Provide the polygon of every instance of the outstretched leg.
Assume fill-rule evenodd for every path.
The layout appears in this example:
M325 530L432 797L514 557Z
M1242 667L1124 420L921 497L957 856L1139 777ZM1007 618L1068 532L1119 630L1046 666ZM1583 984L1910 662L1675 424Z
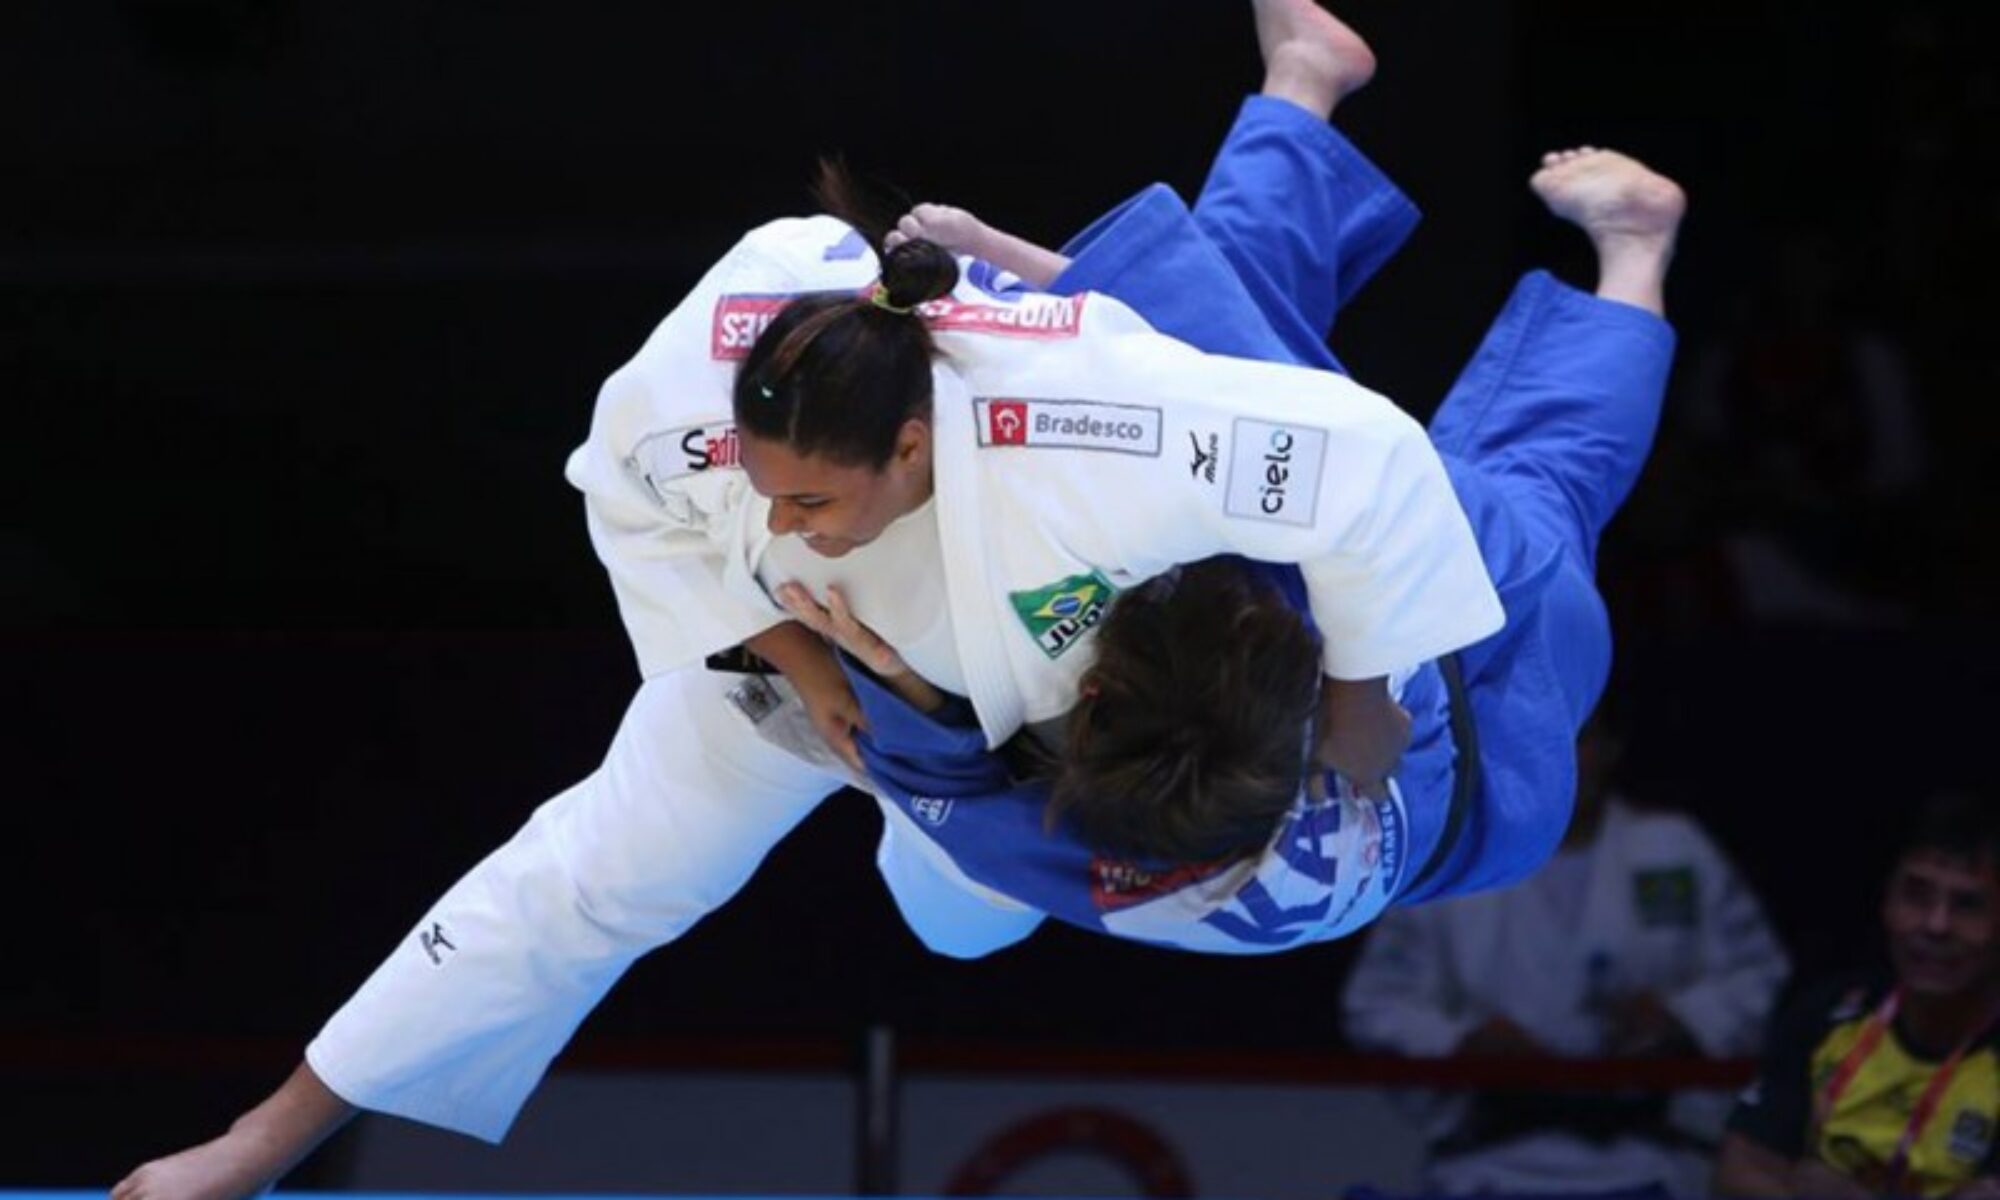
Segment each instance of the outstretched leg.
M1664 284L1686 198L1677 184L1624 154L1587 146L1544 154L1541 168L1530 178L1530 186L1553 214L1578 226L1590 238L1597 253L1599 272L1597 297L1628 304L1664 317Z
M657 677L642 685L599 771L540 807L524 828L448 890L306 1049L307 1060L273 1096L212 1143L142 1166L115 1189L116 1200L230 1200L257 1192L299 1160L359 1106L497 1141L576 1026L633 960L681 933L734 895L772 846L843 780L767 742L728 698L736 679L694 668ZM764 721L802 720L791 701Z
M1254 0L1257 30L1266 69L1261 94L1246 101L1192 209L1197 225L1228 261L1297 362L1339 369L1324 347L1336 314L1401 246L1420 219L1414 204L1328 122L1340 104L1373 79L1377 61L1364 39L1313 0Z
M1063 292L1095 290L1122 298L1163 331L1216 353L1341 369L1324 344L1335 314L1404 242L1418 220L1417 210L1388 179L1325 121L1341 100L1366 84L1376 68L1373 53L1353 31L1309 0L1252 0L1266 69L1260 94L1249 98L1217 156L1201 195L1191 211L1164 185L1153 185L1099 219L1057 253L998 230L960 207L923 203L907 213L886 244L920 236L1011 271L1035 287Z
M1585 571L1594 571L1596 539L1631 489L1651 447L1675 340L1663 317L1662 285L1686 202L1678 186L1630 157L1610 151L1585 149L1550 155L1530 183L1554 215L1577 224L1598 249L1599 281L1594 297L1572 290L1539 271L1523 279L1439 410L1430 429L1440 451L1464 459L1483 473L1514 480L1522 514L1573 551Z

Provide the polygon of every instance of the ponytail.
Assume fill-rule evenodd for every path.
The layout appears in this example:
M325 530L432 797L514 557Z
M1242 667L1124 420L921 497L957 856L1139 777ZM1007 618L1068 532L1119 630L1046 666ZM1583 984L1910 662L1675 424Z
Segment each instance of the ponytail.
M812 191L822 208L860 232L877 254L882 278L866 295L824 294L803 296L789 303L763 332L738 370L732 402L738 427L754 436L782 441L796 453L879 470L889 461L904 422L931 417L931 362L938 350L918 307L949 294L959 278L956 260L941 245L915 238L885 252L881 241L892 225L880 203L838 161L822 159Z

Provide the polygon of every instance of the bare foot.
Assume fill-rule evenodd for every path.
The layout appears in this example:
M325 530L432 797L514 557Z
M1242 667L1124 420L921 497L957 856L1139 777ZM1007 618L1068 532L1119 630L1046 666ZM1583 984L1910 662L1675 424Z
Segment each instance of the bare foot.
M1541 168L1530 178L1530 187L1554 215L1581 227L1597 250L1600 274L1598 295L1662 313L1664 280L1686 205L1685 193L1674 181L1619 152L1584 146L1543 155Z
M1034 287L1046 288L1069 266L1068 258L987 224L964 208L923 202L904 215L884 239L884 250L891 250L909 240L924 239L935 243L956 254L965 254L982 259L1016 275Z
M111 1200L240 1200L268 1189L288 1163L273 1162L270 1149L256 1138L234 1129L220 1138L138 1167L110 1191Z
M1311 0L1252 0L1258 39L1266 70L1262 94L1292 102L1325 119L1342 99L1367 84L1377 69L1373 52L1356 32Z

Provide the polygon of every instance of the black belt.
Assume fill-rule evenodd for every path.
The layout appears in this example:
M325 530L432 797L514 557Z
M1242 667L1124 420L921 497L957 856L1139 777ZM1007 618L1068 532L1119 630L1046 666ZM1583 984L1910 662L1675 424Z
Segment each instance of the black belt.
M1406 894L1429 882L1442 868L1460 834L1469 815L1480 774L1478 742L1458 654L1441 656L1436 662L1446 688L1450 729L1455 748L1454 784L1445 823L1435 847L1415 877L1401 891Z

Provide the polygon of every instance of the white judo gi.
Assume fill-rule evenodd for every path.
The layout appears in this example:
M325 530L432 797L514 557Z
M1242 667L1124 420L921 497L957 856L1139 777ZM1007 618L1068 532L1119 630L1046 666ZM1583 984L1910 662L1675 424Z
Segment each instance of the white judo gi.
M646 679L600 771L540 808L528 826L445 895L306 1050L315 1073L350 1103L497 1140L571 1032L630 963L729 898L773 844L826 795L853 780L816 740L786 684L706 673L700 661L785 619L766 590L789 577L847 586L855 612L936 682L971 699L989 746L1071 707L1093 629L1115 592L1175 565L1226 552L1301 565L1331 676L1354 679L1394 674L1494 633L1502 614L1470 527L1423 429L1387 401L1339 375L1203 354L1160 334L1112 297L985 292L973 277L926 311L945 356L934 371L935 500L883 538L838 560L816 560L766 530L767 505L740 472L729 406L734 365L787 298L805 291L862 289L877 273L868 250L836 220L779 221L751 233L717 265L602 391L588 440L569 463ZM937 949L1012 942L1039 915L973 884L923 838L890 836L884 843L883 870L907 912L936 912L919 932ZM900 890L934 885L935 910ZM898 844L926 856L921 865L895 861Z
M952 297L926 309L941 348L933 403L935 506L942 577L966 692L993 747L1028 722L1054 718L1072 706L1092 627L1115 590L1220 552L1301 565L1328 675L1349 680L1391 675L1471 643L1499 629L1502 615L1470 527L1423 428L1385 399L1334 373L1205 354L1161 334L1111 296L986 293L967 274ZM769 508L735 466L730 390L735 363L787 297L806 291L857 291L876 278L875 261L839 221L824 217L773 222L744 237L603 389L589 439L570 460L568 476L587 496L593 541L610 574L646 678L740 642L784 618L758 584L774 539L765 526ZM868 606L866 592L852 598L858 618L888 635L897 603ZM1072 611L1039 611L1063 595L1076 596Z
M1375 924L1346 988L1344 1004L1347 1034L1357 1046L1421 1057L1448 1056L1468 1032L1494 1015L1506 1016L1558 1055L1588 1057L1605 1053L1604 1002L1613 995L1647 990L1656 994L1710 1057L1752 1054L1790 966L1757 901L1725 858L1695 823L1678 814L1642 812L1610 799L1593 843L1561 854L1538 874L1511 888L1392 911ZM1701 1194L1707 1169L1704 1157L1636 1135L1595 1141L1556 1129L1456 1149L1432 1162L1427 1185L1448 1194L1637 1188L1658 1180L1678 1194ZM1690 1095L1669 1109L1679 1131L1715 1136L1728 1105L1722 1096L1707 1105ZM1462 1098L1426 1105L1425 1122L1434 1139L1456 1134L1468 1111Z

